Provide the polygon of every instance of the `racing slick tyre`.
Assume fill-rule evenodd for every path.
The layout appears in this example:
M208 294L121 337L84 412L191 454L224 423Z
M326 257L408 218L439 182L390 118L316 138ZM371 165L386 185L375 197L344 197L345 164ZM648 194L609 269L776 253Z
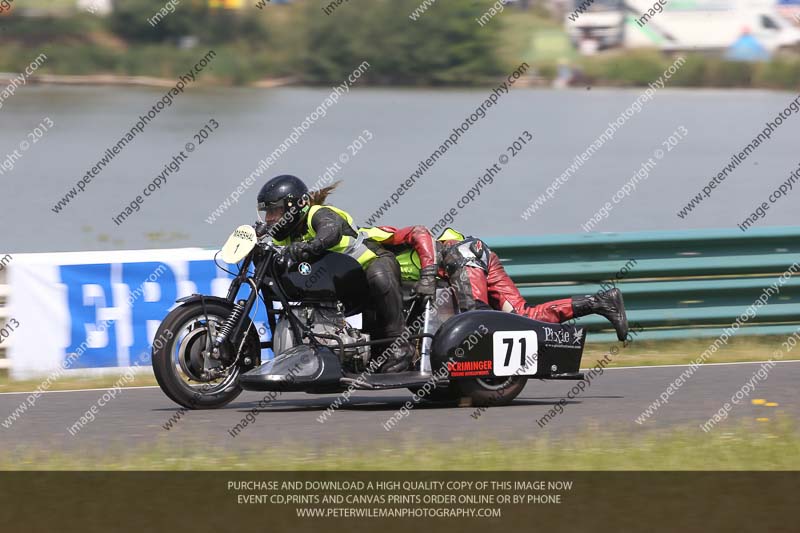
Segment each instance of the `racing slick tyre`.
M234 364L237 348L229 340L220 347L220 358L206 362L203 352L206 342L208 328L205 313L217 332L229 316L232 308L230 304L207 300L204 307L200 302L187 303L176 308L162 321L155 336L170 339L159 346L153 345L152 362L155 377L160 387L170 399L187 409L210 409L222 407L236 398L243 391L237 383L240 373L249 369L238 363ZM260 340L250 320L246 319L244 326L246 330L246 339L242 345L240 358L249 357L252 368L260 362ZM217 369L217 373L210 377L206 372L209 365L212 370Z
M490 407L507 405L519 395L526 385L527 377L521 376L510 376L498 378L476 378L453 381L450 386L457 391L460 398L470 398L470 406L481 407Z

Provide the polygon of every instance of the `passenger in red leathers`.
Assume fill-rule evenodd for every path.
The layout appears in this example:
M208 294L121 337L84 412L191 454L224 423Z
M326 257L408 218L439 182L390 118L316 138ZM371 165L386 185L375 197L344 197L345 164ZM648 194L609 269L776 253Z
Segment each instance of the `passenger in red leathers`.
M556 300L533 306L529 306L503 267L497 255L493 252L478 238L465 236L449 228L438 240L441 244L439 254L439 265L457 294L461 311L485 307L523 315L533 319L545 322L559 323L590 314L598 314L607 318L612 324L620 341L624 341L628 334L628 327L622 294L617 288L588 295Z
M624 341L629 333L622 295L617 288L590 295L562 299L529 306L503 267L498 256L479 239L465 236L449 228L435 242L429 231L423 225L398 229L387 227L361 229L372 236L382 235L381 243L388 247L411 247L416 254L403 253L398 255L402 278L409 281L419 278L416 290L420 295L432 295L435 291L435 274L448 281L456 292L460 311L487 308L519 314L541 322L559 323L590 314L599 314L607 318L613 325L619 340ZM414 260L409 260L415 255L419 258ZM436 250L435 256L430 250Z

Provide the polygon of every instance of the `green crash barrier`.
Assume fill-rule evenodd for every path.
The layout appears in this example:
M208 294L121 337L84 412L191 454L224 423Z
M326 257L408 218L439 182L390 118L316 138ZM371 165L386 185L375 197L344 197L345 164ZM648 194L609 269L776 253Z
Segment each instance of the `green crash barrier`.
M753 228L744 234L738 229L619 233L598 233L486 239L530 305L565 297L594 293L615 283L624 293L630 323L640 323L645 329L636 338L645 340L716 337L743 315L737 335L789 335L800 326L800 227ZM592 316L578 320L591 331L600 332L591 339L612 342L615 338L604 319ZM774 284L776 288L754 317L747 317L746 310Z

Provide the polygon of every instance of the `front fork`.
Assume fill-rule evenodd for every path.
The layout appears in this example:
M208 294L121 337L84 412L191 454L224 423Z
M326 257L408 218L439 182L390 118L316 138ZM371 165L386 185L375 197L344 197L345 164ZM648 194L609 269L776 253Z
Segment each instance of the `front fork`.
M218 331L214 331L213 325L209 322L209 331L212 341L209 347L211 359L220 359L220 347L229 339L237 339L241 334L245 322L242 318L249 315L258 296L260 281L264 278L269 261L261 261L252 278L246 277L247 265L242 267L243 277L234 281L226 299L234 304L230 314ZM247 300L234 301L243 281L250 285L251 290Z

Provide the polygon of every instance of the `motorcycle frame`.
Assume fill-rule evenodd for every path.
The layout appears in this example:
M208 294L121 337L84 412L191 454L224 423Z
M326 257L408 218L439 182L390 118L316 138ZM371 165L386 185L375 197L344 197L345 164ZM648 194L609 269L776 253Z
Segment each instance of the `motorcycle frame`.
M291 310L291 305L279 279L277 268L281 258L277 249L272 245L259 242L241 264L238 273L231 283L226 298L229 303L235 304L237 296L243 284L249 284L252 289L245 303L241 314L229 336L230 339L238 339L245 322L245 318L249 317L256 299L260 291L263 302L275 302L273 298L269 298L267 289L271 287L273 293L281 304L282 310L266 309L270 330L274 331L276 323L275 316L283 314L288 320L294 336L302 342L307 337L315 347L320 345L316 338L327 338L337 341L340 362L343 358L344 349L395 343L399 336L349 343L344 343L337 336L315 333L305 326ZM422 345L419 371L421 375L431 374L431 347L435 332L431 331L433 320L433 307L429 299L425 306L422 333L406 336L408 340L422 339ZM274 348L272 341L261 342L261 348ZM250 265L255 265L255 272L249 276Z

